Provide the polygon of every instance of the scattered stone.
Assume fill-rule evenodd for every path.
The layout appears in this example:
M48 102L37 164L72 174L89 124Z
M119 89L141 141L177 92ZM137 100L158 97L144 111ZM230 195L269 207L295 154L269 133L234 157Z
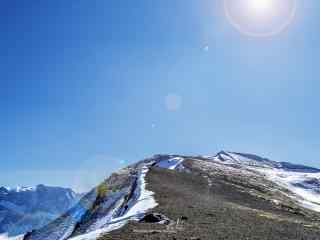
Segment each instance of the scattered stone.
M188 219L189 218L185 216L181 216L181 218L180 219L184 221L187 221Z
M168 224L170 223L170 221L167 217L162 214L158 213L151 213L149 214L148 214L141 219L140 222L149 223Z

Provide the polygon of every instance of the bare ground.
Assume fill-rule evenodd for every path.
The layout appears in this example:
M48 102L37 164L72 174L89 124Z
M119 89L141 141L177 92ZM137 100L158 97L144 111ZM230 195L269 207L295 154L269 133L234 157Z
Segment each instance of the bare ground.
M208 185L207 179L203 178L200 173L180 173L163 169L153 168L147 175L148 188L154 192L156 200L160 205L151 211L161 213L172 219L172 224L166 225L144 223L130 222L123 228L104 236L99 240L204 240L228 240L320 240L320 230L318 221L302 214L298 212L292 212L282 209L268 201L252 195L245 191L241 190L234 183L230 184L226 179L219 177L211 177L212 186Z

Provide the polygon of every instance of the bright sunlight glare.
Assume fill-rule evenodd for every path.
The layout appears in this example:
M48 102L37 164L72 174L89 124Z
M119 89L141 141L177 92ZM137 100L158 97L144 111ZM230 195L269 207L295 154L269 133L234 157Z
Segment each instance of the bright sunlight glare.
M254 14L262 14L264 15L274 10L274 0L249 0L247 1L248 7Z
M286 30L293 21L296 14L297 6L297 0L224 0L225 4L225 13L228 20L234 27L242 33L254 37L268 37L276 35Z

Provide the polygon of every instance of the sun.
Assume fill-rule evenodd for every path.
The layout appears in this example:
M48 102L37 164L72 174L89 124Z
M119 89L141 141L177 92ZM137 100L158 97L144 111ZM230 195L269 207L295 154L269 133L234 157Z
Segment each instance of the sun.
M295 17L297 9L297 0L224 0L225 13L228 20L234 27L242 33L249 35L253 37L268 37L276 35L284 31L293 21Z
M276 9L273 7L275 7L274 0L247 0L247 6L253 13L254 14L263 15L267 14L271 12Z

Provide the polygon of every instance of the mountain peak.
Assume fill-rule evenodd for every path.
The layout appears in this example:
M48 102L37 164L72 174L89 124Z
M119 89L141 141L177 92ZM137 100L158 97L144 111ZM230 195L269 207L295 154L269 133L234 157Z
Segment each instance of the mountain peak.
M0 240L2 233L7 233L11 236L23 234L34 229L40 228L47 224L68 210L78 202L80 196L74 193L71 189L67 189L59 187L50 187L43 185L38 185L35 187L26 187L18 186L13 188L11 187L0 187Z

